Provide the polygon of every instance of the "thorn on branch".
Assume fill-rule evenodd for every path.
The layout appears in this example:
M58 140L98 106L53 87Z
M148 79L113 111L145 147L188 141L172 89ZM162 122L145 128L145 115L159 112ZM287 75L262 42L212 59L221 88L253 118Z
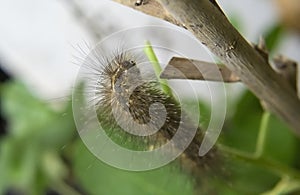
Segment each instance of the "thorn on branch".
M278 55L274 57L272 61L272 66L278 74L282 75L293 87L296 91L297 79L297 62L296 62L281 55Z
M260 54L267 63L269 63L269 52L266 45L265 39L262 37L260 37L258 43L259 44L253 44L253 48Z
M274 70L290 83L293 88L293 89L297 90L297 69L298 63L282 55L277 55L272 59L270 61L272 62L269 62L269 53L268 48L267 50L265 39L262 37L260 37L258 43L259 44L254 44L254 48Z

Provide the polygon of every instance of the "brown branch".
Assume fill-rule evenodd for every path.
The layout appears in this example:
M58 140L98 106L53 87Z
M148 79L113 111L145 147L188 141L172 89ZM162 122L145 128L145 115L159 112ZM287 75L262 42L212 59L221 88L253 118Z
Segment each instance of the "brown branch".
M239 33L230 23L226 17L215 4L207 0L149 0L145 5L135 6L135 0L115 0L115 1L134 8L148 14L168 21L174 24L185 27L191 32L213 53L232 71L239 76L243 83L246 84L251 91L266 104L269 109L288 123L297 134L300 135L300 102L295 91L291 85L271 68L269 64ZM157 4L157 6L152 5Z
M230 82L236 82L240 81L239 77L238 77L223 65L219 64L190 59L175 57L173 57L169 62L168 64L161 74L160 78L165 79L181 79L204 80L209 81Z

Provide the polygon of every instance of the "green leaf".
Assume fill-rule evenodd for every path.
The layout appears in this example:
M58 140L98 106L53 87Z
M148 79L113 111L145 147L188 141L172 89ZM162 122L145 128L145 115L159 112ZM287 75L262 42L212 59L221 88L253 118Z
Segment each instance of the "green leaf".
M276 116L272 115L268 126L268 133L267 135L264 156L271 158L277 161L288 165L291 166L295 165L297 161L297 158L300 154L300 144L300 140L296 138L292 131L291 130L283 121L279 120Z
M237 190L240 194L260 194L270 189L279 181L279 177L273 174L264 168L255 165L247 162L236 159L234 159L229 162L228 163L229 168L228 168L230 176L230 181L233 188Z
M3 176L4 181L0 179L0 192L4 192L8 187L13 187L21 191L26 192L33 192L35 189L35 178L37 171L37 164L39 163L40 151L39 147L34 146L28 142L21 142L12 137L6 137L5 139L1 140L0 145L0 168L1 176Z
M237 104L235 114L226 123L226 128L222 132L222 140L226 146L230 146L234 148L238 148L240 150L250 152L254 152L261 119L263 111L259 101L250 91L246 91L241 98Z
M127 195L125 194L131 195L150 194L165 195L170 194L174 195L178 194L193 194L193 185L189 177L181 172L178 167L169 165L155 170L142 172L133 172L120 170L107 165L102 162L92 155L81 142L76 142L75 149L76 153L73 161L75 174L86 191L90 194L102 194Z

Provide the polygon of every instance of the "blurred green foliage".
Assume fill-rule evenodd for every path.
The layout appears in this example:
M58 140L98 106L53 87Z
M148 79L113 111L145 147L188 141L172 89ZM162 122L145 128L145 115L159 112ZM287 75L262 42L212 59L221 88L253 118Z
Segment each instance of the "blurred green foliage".
M282 25L282 24L277 23L279 24L276 24L267 30L264 34L264 35L266 42L266 46L269 51L273 51L276 50L280 43L282 36L284 33L284 29Z
M232 118L227 120L226 129L223 130L221 141L223 144L249 153L254 153L256 149L257 138L259 135L261 119L263 111L257 98L251 93L251 92L246 91L237 104L237 108L235 113ZM297 159L296 157L300 155L300 141L284 123L272 115L270 118L266 132L265 144L263 150L262 158L269 159L283 166L292 167L296 168ZM253 163L245 161L232 161L233 168L232 169L232 177L234 185L244 193L258 194L268 190L277 183L280 178L276 169L271 167L267 168L262 159L257 159L257 162Z
M32 96L25 86L19 82L11 82L1 86L1 95L3 106L2 112L7 117L9 124L9 133L0 138L0 191L2 195L10 188L26 194L45 194L46 189L51 189L61 194L175 194L193 194L206 191L204 188L213 188L217 194L258 194L272 189L281 177L271 165L268 169L260 160L250 162L228 156L223 165L224 173L212 172L215 182L211 182L211 186L197 186L194 179L180 168L176 161L157 170L142 172L131 172L119 170L103 163L90 153L76 134L70 102L59 109L54 109L48 104ZM221 143L241 151L254 152L263 110L258 100L250 92L246 91L237 104L237 108L234 115L226 121L226 125L221 138ZM263 158L270 159L278 164L277 168L286 167L299 171L300 142L291 132L287 126L275 117L271 116L267 131ZM190 101L190 105L200 104L202 116L200 124L206 125L210 115L210 109L201 102ZM295 189L300 187L296 181Z
M165 195L170 194L193 194L193 183L190 177L182 172L175 163L163 167L152 171L138 172L133 172L121 170L109 166L100 161L88 151L81 141L77 141L74 157L74 171L80 182L85 188L89 194L123 194L127 195L150 194Z
M5 115L8 121L8 133L0 139L0 193L3 194L9 188L28 194L43 194L47 185L53 181L60 180L66 176L67 171L60 157L61 150L64 145L69 143L74 135L74 131L75 127L73 122L71 110L71 104L67 105L58 112L45 103L31 95L24 85L19 82L11 82L1 86L1 92L2 108L1 112Z

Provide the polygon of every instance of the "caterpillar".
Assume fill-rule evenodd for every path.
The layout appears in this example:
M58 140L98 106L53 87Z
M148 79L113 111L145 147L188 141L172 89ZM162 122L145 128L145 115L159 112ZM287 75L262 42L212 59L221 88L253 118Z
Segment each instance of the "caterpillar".
M116 50L112 55L105 56L103 51L95 48L87 57L84 61L83 65L89 71L86 75L91 82L86 87L91 96L89 103L95 110L96 118L103 130L110 140L119 146L128 150L143 152L151 152L163 147L171 142L171 147L165 149L160 158L181 151L179 158L180 163L183 168L194 175L199 182L209 182L201 177L206 174L205 172L218 169L221 157L216 147L204 156L200 157L198 153L204 134L200 127L192 121L182 108L180 103L176 98L176 94L171 95L164 93L161 89L161 83L150 74L143 72L143 67L150 64L142 54L123 49ZM145 163L152 163L145 160ZM180 136L177 135L180 130ZM176 136L178 137L173 141Z
M152 81L148 82L144 82L138 69L136 60L133 59L130 54L124 52L116 55L113 60L105 65L102 73L102 77L99 82L97 88L96 96L99 97L99 101L96 103L98 119L104 127L104 129L113 129L112 134L120 136L129 140L129 142L133 142L131 149L135 149L136 146L143 150L152 150L170 140L175 133L180 121L178 117L180 114L180 108L177 102L173 101L172 97L168 96L158 89L159 83ZM164 110L162 107L163 105L166 110L165 122L162 124L158 122ZM159 130L159 127L162 131L157 134L152 134L150 130ZM123 129L134 130L131 134ZM117 114L117 116L113 113L113 108ZM125 139L121 143L128 143ZM120 127L120 123L125 125L121 125L125 128ZM144 133L138 133L142 131L143 129ZM140 128L135 128L136 125Z

